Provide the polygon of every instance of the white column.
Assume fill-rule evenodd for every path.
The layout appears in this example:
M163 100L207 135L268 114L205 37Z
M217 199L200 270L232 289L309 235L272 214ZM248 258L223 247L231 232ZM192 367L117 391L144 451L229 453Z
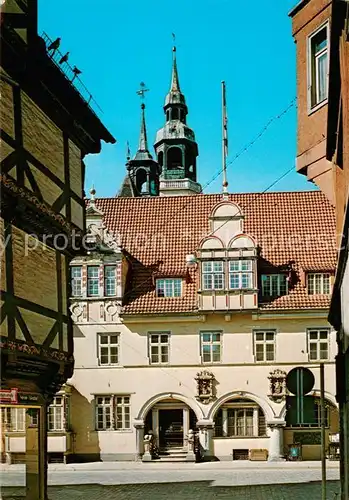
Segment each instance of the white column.
M134 422L134 426L136 430L136 459L140 459L144 452L144 424L143 420L135 420Z
M213 438L214 424L212 421L202 420L197 422L197 427L199 430L199 436L202 452L204 456L214 456L213 443Z
M283 460L283 428L285 425L285 421L272 421L267 423L270 431L269 452L268 461L278 461Z
M253 411L253 436L255 436L257 437L259 433L259 408L254 408Z
M227 408L223 408L222 411L222 426L223 436L228 436L228 410Z

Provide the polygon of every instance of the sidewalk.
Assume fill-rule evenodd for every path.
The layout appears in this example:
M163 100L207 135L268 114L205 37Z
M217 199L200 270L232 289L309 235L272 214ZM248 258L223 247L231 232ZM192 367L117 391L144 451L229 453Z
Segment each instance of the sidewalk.
M321 461L308 461L292 462L282 461L278 462L230 461L205 462L199 463L169 462L162 462L154 461L149 463L137 462L95 462L63 464L49 464L48 469L49 472L74 472L98 471L147 470L238 470L274 470L278 469L287 470L296 470L303 471L309 469L321 470ZM25 473L25 464L16 464L10 465L4 464L0 464L0 472ZM339 469L339 462L326 460L326 469Z

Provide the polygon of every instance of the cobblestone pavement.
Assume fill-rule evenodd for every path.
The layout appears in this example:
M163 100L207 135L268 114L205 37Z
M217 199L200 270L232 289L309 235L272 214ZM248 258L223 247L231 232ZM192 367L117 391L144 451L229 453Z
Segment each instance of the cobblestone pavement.
M97 485L53 486L49 487L49 500L56 500L159 500L170 499L191 500L214 500L218 499L251 500L319 500L321 496L321 483L317 482L313 483L251 486L239 486L225 487L212 485L211 481L188 482L149 484L137 484L106 486ZM24 492L23 488L3 488L2 493L2 500L16 500L23 498ZM338 481L328 481L327 486L327 500L338 498L339 485Z

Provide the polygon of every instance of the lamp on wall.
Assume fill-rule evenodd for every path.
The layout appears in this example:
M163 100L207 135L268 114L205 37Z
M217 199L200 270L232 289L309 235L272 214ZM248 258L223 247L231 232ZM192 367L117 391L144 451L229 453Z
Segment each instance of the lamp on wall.
M197 260L195 255L193 254L187 254L186 257L186 264L187 268L192 269L197 267Z

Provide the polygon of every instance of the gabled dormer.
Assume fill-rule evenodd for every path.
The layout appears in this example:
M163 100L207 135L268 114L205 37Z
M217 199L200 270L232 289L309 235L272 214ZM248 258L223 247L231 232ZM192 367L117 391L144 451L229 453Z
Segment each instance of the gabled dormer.
M258 308L257 269L257 249L254 239L244 232L243 223L244 217L239 206L231 202L224 201L215 207L210 216L210 232L200 243L197 253L200 269L199 306L201 310L230 310L253 309Z
M118 320L123 297L128 264L120 245L119 237L107 229L103 221L103 212L96 207L95 189L91 189L91 196L86 209L86 234L83 239L83 247L81 255L73 259L70 266L71 288L71 310L75 323L86 323L113 322Z

